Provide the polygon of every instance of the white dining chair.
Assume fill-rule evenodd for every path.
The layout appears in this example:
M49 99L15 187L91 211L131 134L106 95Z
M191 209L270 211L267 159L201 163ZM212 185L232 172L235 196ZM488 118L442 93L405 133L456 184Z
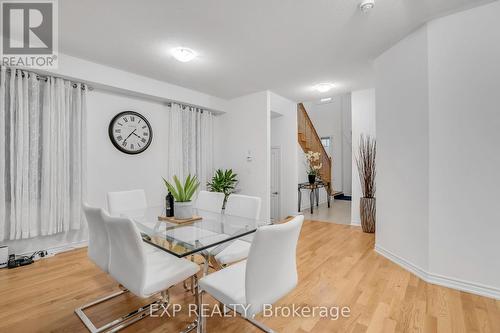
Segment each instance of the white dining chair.
M148 253L144 250L142 238L138 229L134 222L128 218L122 217L113 217L103 213L103 217L109 234L110 244L109 274L117 281L135 295L142 298L146 298L161 292L162 299L153 303L169 302L168 289L173 286L193 276L195 277L200 268L197 264L185 259L178 258L163 251L159 251ZM149 314L149 306L144 306L138 311L143 313L142 317L134 321L136 321ZM127 321L126 326L130 325Z
M109 272L109 260L110 246L108 232L103 217L103 210L100 208L92 207L85 203L83 203L83 209L88 227L88 257L103 271L107 273ZM97 328L92 321L88 318L84 312L84 310L128 292L126 288L121 288L119 291L100 298L75 309L77 315L88 329L92 333L102 332L114 326L116 321L114 320Z
M133 293L140 297L148 297L156 293L166 290L172 286L192 276L198 272L199 266L187 260L176 257L163 251L155 252L147 256L142 245L143 241L139 231L133 221L128 218L108 216L104 215L104 219L108 230L110 241L110 253L109 272L111 276Z
M87 253L89 258L102 270L107 273L108 272L109 250L109 242L107 230L101 216L101 208L92 207L85 203L84 202L83 207L88 226L88 246Z
M200 191L195 202L194 207L201 210L219 213L221 212L225 196L223 193L218 192Z
M147 208L147 204L145 192L143 189L134 190L111 192L107 192L107 204L109 213L113 216L117 217L125 213L130 212L143 210Z
M177 258L153 247L143 242L137 227L127 218L114 218L108 215L104 210L84 204L83 206L89 229L88 255L91 260L104 271L112 276L123 286L122 290L77 308L75 312L91 333L96 333L111 330L115 332L147 316L151 305L168 302L168 288L182 280L194 276L200 267L186 260ZM93 306L111 299L130 291L143 298L161 291L162 298L99 327L95 326L93 322L85 315L84 310ZM109 220L119 223L125 223L119 230L128 229L128 235L131 235L130 228L133 230L135 239L133 252L141 258L137 263L137 269L142 269L143 279L138 282L142 288L137 289L137 284L131 284L128 280L124 284L121 275L130 273L125 265L122 272L117 274L117 265L112 263L120 260L120 252L117 256L116 245L114 249L111 244L116 244L116 233L110 238ZM115 227L111 232L116 232L116 226L112 224L111 228ZM127 235L127 233L122 231L119 236ZM129 241L122 239L117 242ZM126 243L124 247L131 248ZM117 280L116 275L121 277Z
M231 194L228 198L225 209L225 214L230 215L248 218L256 220L260 218L261 206L261 197L252 196L237 194Z
M260 227L256 232L252 243L248 259L201 278L198 284L199 290L197 304L199 309L203 304L203 294L207 292L220 302L260 329L266 332L273 332L272 330L254 319L255 315L263 311L264 305L274 303L294 289L298 282L296 259L296 253L297 243L304 217L299 215L288 222L281 224ZM198 320L199 332L206 332L205 321L200 311Z
M261 198L252 196L233 194L228 197L224 214L228 216L235 216L255 220L259 220L261 209ZM224 246L222 250L215 248L209 250L214 256L216 261L224 267L227 265L240 261L247 258L250 248L250 242L238 239L228 245L222 245ZM237 222L237 218L233 221Z

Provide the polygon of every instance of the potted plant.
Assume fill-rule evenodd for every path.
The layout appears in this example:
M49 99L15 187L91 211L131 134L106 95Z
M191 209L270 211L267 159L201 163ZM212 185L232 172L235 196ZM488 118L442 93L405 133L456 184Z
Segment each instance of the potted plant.
M196 176L192 176L189 174L186 178L183 185L175 174L173 177L174 185L163 178L165 184L169 192L171 193L175 200L174 205L174 217L178 219L189 219L193 217L192 203L191 199L196 192L200 184Z
M238 181L237 178L237 174L233 173L233 169L225 169L227 170L218 169L213 176L211 182L207 182L207 187L209 191L213 192L217 192L224 193L225 196L223 204L222 209L225 209L226 202L230 194L234 192L236 185Z
M360 200L360 211L361 225L364 232L369 233L375 233L375 227L376 203L375 195L376 187L375 179L376 173L376 140L370 136L361 135L358 151L356 158L357 167L363 196Z
M309 151L305 154L306 165L308 176L308 180L310 184L314 184L319 173L319 171L322 167L322 163L320 161L321 153L317 152Z

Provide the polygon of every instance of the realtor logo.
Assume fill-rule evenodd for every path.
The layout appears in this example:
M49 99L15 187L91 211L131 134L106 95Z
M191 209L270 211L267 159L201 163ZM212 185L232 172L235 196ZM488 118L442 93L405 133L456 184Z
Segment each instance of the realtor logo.
M33 1L0 1L1 5L1 16L2 20L1 29L1 54L2 58L1 65L8 66L44 68L57 68L57 31L57 4L56 0L51 0L39 1L35 0Z

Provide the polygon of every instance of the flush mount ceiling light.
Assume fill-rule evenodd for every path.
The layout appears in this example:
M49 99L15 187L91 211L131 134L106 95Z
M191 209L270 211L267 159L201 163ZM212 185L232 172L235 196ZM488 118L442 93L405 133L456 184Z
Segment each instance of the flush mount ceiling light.
M316 85L315 84L314 89L322 93L330 91L334 86L334 84L330 83L320 83Z
M178 47L171 50L171 53L178 61L183 62L188 62L194 59L197 55L193 50L188 48L182 47Z
M365 13L369 11L374 8L375 2L375 0L363 0L360 4L359 6L362 12Z
M332 100L332 98L330 97L326 98L322 98L320 101L324 103L324 102L328 102Z

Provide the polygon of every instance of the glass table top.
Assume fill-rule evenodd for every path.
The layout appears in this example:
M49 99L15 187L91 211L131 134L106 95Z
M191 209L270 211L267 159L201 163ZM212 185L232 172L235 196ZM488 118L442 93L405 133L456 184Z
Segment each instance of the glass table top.
M139 210L132 210L124 213L121 215L131 218L136 224L141 233L143 240L148 243L156 247L166 251L178 257L184 257L202 251L206 250L214 255L218 253L237 239L245 241L251 242L254 233L259 226L268 225L270 222L261 221L218 213L196 209L193 210L194 215L202 217L203 219L183 224L178 224L166 221L161 221L157 218L164 215L164 208L160 206Z

